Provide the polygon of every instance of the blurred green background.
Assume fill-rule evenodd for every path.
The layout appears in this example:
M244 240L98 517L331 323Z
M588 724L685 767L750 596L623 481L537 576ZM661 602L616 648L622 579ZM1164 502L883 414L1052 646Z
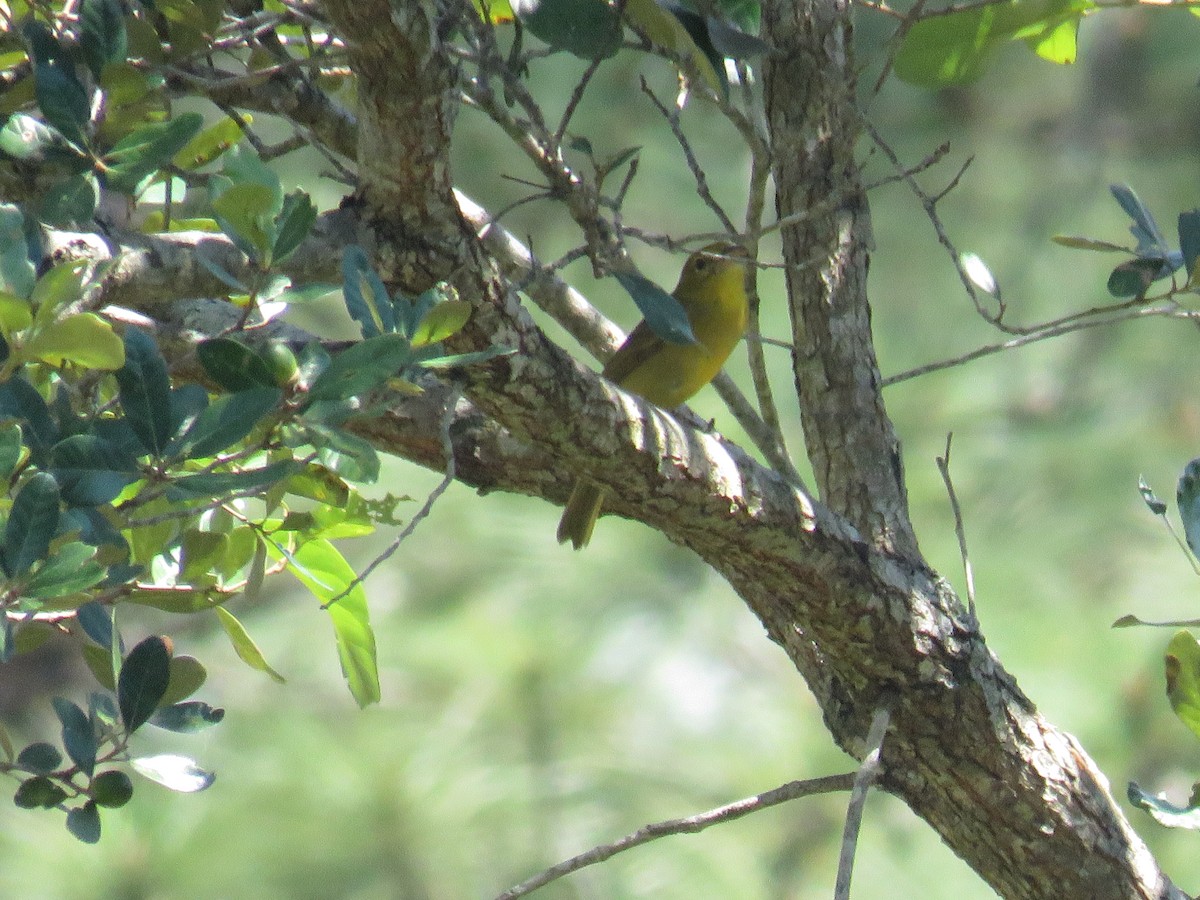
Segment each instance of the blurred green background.
M691 555L642 526L606 517L588 551L576 555L553 542L558 510L545 502L454 487L368 586L378 635L384 702L360 713L343 687L326 618L305 593L281 582L270 602L234 607L288 683L281 687L240 664L212 621L122 616L127 639L165 628L212 673L201 698L228 708L225 723L198 736L139 735L139 749L189 753L219 774L208 793L183 797L142 781L129 808L104 817L105 838L93 848L70 838L58 813L25 812L0 802L0 896L51 898L486 898L556 861L660 819L688 815L792 780L849 770L852 762L832 746L806 687L728 586ZM885 395L903 441L914 520L929 560L961 588L961 568L947 500L934 460L954 432L952 467L976 573L979 615L991 647L1052 722L1078 736L1122 795L1129 779L1184 800L1200 768L1200 747L1166 707L1159 662L1170 631L1109 629L1117 616L1195 617L1198 584L1185 558L1137 497L1139 474L1168 499L1184 463L1200 453L1196 331L1186 324L1152 321L1077 334L897 385ZM891 83L866 107L871 120L909 165L949 139L949 159L920 180L937 192L968 156L975 161L939 210L957 247L981 254L999 279L1013 323L1032 323L1107 302L1103 281L1117 258L1064 249L1048 242L1058 232L1125 241L1127 223L1106 189L1110 181L1131 183L1172 236L1177 212L1200 205L1196 19L1182 12L1111 12L1083 23L1079 65L1057 69L1017 45L1003 52L980 84L935 94ZM537 898L826 898L832 895L845 796L805 799L696 835L660 840L541 890ZM873 193L872 300L880 360L885 376L1002 339L975 314L919 203L897 184ZM680 235L717 227L696 199L678 147L638 87L641 74L664 101L676 90L668 68L625 54L602 68L573 125L604 156L641 144L641 166L624 214L626 223ZM855 900L902 897L966 900L994 895L898 802L879 793L869 799L854 881ZM48 694L85 698L90 678L49 653L0 669L0 717L19 739L56 738ZM493 210L527 195L533 171L477 113L461 115L455 169L461 187ZM738 216L747 166L733 132L705 102L693 102L683 119L718 198ZM578 243L578 232L548 200L517 207L503 222L549 261ZM1183 889L1200 891L1196 835L1165 831L1134 809L1130 818ZM532 85L555 119L584 64L560 56L534 63ZM629 300L577 262L566 274L626 328L637 319ZM784 351L768 349L793 451L803 447ZM439 477L396 461L378 490L424 497ZM287 175L332 205L339 199L317 157L296 157ZM887 24L868 14L860 23L866 86L874 82ZM787 338L778 271L763 276L767 334ZM634 246L645 273L672 285L681 259ZM693 405L735 438L736 426L709 389ZM350 551L364 565L392 537L382 534ZM863 144L871 176L889 171ZM50 693L28 696L34 674ZM730 371L746 385L740 357Z

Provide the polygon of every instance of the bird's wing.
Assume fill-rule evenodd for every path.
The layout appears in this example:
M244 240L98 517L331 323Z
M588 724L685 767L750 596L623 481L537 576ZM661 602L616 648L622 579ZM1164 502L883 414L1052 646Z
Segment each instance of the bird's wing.
M602 374L619 385L652 356L664 347L665 342L649 326L646 322L642 321L627 338L612 358L605 365Z

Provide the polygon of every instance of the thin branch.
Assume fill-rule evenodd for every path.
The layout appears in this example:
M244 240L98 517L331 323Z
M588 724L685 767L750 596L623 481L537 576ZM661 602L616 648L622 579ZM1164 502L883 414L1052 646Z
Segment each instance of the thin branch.
M859 776L854 772L818 778L791 782L774 789L697 815L649 824L611 843L598 846L549 868L535 876L497 895L496 900L514 900L582 868L604 861L622 852L670 835L696 833L716 824L734 820L754 812L805 796L851 790Z
M973 569L969 556L961 507L952 481L949 468L950 460L952 433L948 433L944 454L936 459L936 464L945 484L955 523L955 531L958 541L965 579L969 612L972 619L976 619L976 599Z
M443 478L427 497L422 506L384 551L374 558L368 566L351 581L344 590L322 605L323 610L338 602L362 584L381 564L389 559L432 511L434 505L456 479L456 461L451 433L451 426L455 419L456 407L462 392L462 386L455 384L447 397L439 429L439 435L446 462Z
M849 891L858 836L860 831L864 807L868 792L880 773L882 746L890 720L891 710L889 705L883 705L876 711L866 738L866 753L858 770L854 776L839 858L839 867L835 890L834 900L849 900Z

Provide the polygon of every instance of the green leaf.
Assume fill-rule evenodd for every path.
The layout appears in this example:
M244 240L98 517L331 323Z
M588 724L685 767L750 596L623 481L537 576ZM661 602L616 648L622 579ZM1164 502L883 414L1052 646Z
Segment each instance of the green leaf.
M265 673L278 683L284 683L285 679L268 664L263 654L242 624L235 616L223 607L216 607L218 618L239 658L252 668Z
M1178 482L1176 499L1187 543L1193 554L1200 555L1200 457L1187 464Z
M266 263L273 243L273 219L275 209L273 193L267 186L255 183L234 184L212 200L212 207L216 218L222 229L247 255Z
M48 774L58 768L62 762L62 755L53 745L43 742L35 742L22 749L18 755L16 760L18 767L35 774Z
M98 80L106 64L125 60L128 51L124 15L119 0L83 0L80 16L81 29L80 42L85 60L94 77Z
M1110 185L1110 191L1122 209L1132 220L1131 233L1137 241L1137 252L1139 256L1151 256L1166 257L1168 249L1164 237L1151 212L1129 186L1120 183Z
M489 347L484 350L465 353L431 357L420 360L420 364L423 368L438 369L443 369L473 365L482 362L499 357L511 355L517 351L513 348Z
M74 73L69 54L43 23L30 21L25 26L25 34L31 48L37 102L47 123L54 127L70 141L80 147L86 146L84 130L90 118L90 101L87 91Z
M614 55L621 45L622 27L618 8L602 0L513 0L512 7L517 16L529 31L556 50L565 50L584 59L603 59Z
M255 387L275 387L277 383L273 372L267 361L255 350L236 340L228 338L217 338L202 342L197 348L197 356L208 375L227 391L236 392Z
M302 191L295 191L284 198L282 210L277 218L276 231L272 253L272 258L275 263L281 262L291 255L309 233L316 220L317 210L308 194Z
M1136 258L1120 264L1111 272L1107 282L1107 288L1111 295L1118 298L1130 298L1142 296L1163 269L1165 260L1161 259Z
M24 437L35 459L47 451L58 439L58 429L45 402L37 390L24 377L17 375L0 384L0 416L24 421L28 427L23 429Z
M190 701L160 708L150 719L150 723L165 730L181 733L194 733L221 722L225 713L224 709L213 707L206 703L198 701Z
M87 714L75 704L61 697L54 697L51 702L62 726L62 741L68 756L83 774L91 777L96 762L97 744L94 728Z
M29 298L36 311L35 322L40 325L48 325L53 323L62 308L81 299L84 292L84 285L87 280L88 265L86 261L77 260L59 263L48 270L38 279Z
M166 448L172 433L172 426L169 378L165 361L153 338L135 327L130 327L125 332L124 341L126 360L124 366L116 372L121 404L129 424L146 450L157 457Z
M669 342L679 344L692 344L696 343L687 315L680 302L656 284L638 273L630 272L616 272L615 277L636 303L648 325L656 335Z
M167 689L159 702L159 708L178 703L195 693L206 682L207 672L202 663L194 657L185 655L171 657L169 679Z
M1200 645L1189 631L1178 631L1169 644L1165 656L1165 668L1167 695L1173 710L1183 723L1196 735L1200 737Z
M336 356L310 389L308 397L310 401L325 400L339 400L363 396L383 384L411 362L412 350L407 339L399 333L388 333L369 338L351 346Z
M165 638L152 636L143 640L132 649L123 662L117 681L117 695L122 721L127 731L132 733L150 718L165 693L169 683L171 650Z
M47 557L51 541L57 530L60 511L60 493L56 480L45 472L35 474L22 487L15 500L5 529L3 555L9 575L14 577L23 575L37 562Z
M50 451L50 470L59 484L62 497L68 506L96 506L110 503L117 498L124 489L140 477L136 459L121 448L102 438L88 434L77 434L57 443Z
M29 298L36 282L36 269L30 257L30 247L26 237L24 212L18 207L11 204L0 204L0 277L7 292L21 298Z
M104 157L106 184L114 190L130 195L135 195L147 178L170 163L171 159L197 134L203 125L203 118L197 113L184 113L167 122L151 124L141 127L120 140Z
M1178 217L1178 232L1181 252L1183 256L1184 268L1190 284L1195 282L1197 260L1200 256L1200 208L1188 212L1180 213Z
M376 337L385 332L390 333L396 330L395 314L385 286L372 267L362 248L356 245L351 245L345 249L342 262L343 280L343 294L347 311L353 320L359 324L364 340Z
M217 472L183 476L173 479L169 487L168 496L177 499L192 497L209 499L222 494L260 489L281 481L299 468L299 463L292 460L284 460L261 468L234 472Z
M1070 248L1102 252L1119 252L1127 254L1133 252L1127 247L1105 241L1078 236L1056 235L1051 238L1054 243Z
M125 347L120 337L116 335L109 323L93 313L79 313L65 318L37 331L23 348L28 356L55 366L62 366L69 363L86 368L104 371L114 371L121 368L125 361Z
M66 821L66 825L71 834L83 843L96 844L101 838L101 823L98 808L94 800L89 800L81 806L68 810Z
M200 768L195 762L189 758L173 754L164 754L155 756L131 759L131 766L141 775L177 792L188 793L201 791L209 787L215 779L215 775Z
M123 806L132 798L133 788L131 780L124 772L117 770L108 770L97 775L92 781L91 790L92 799L100 806L110 808L118 808Z
M220 396L196 417L189 428L170 445L169 451L176 456L198 458L214 456L241 441L275 410L282 398L282 392L276 387L254 387L236 393Z
M8 481L15 472L21 460L23 448L22 443L22 430L19 424L12 423L5 425L0 425L0 479Z
M19 786L14 797L14 801L17 806L24 809L53 808L65 800L67 796L66 792L58 785L42 774L23 781Z
M212 584L215 578L210 574L228 547L228 536L222 533L189 528L184 533L181 546L181 560L180 579L194 585Z
M380 471L380 460L373 446L363 438L337 428L317 423L310 423L305 425L313 444L318 451L318 459L327 469L348 480L358 483L375 483Z
M41 197L37 207L38 217L41 222L54 227L63 228L84 227L93 220L100 198L99 184L94 173L89 170L52 184Z
M374 633L370 625L366 593L361 583L341 597L356 577L353 569L331 542L319 539L305 543L287 560L288 568L327 608L334 628L339 657L350 691L361 708L380 700L380 690Z
M42 565L35 569L25 586L24 596L32 599L51 600L69 596L89 589L100 583L106 576L106 569L92 559L97 551L95 547L79 542L71 542L62 546Z
M226 116L213 125L197 134L173 157L172 164L178 168L190 171L208 164L238 144L242 136L242 127L237 121Z
M108 607L97 601L91 601L80 606L76 611L76 618L87 637L106 650L111 647L113 637L112 628L112 618Z
M116 690L116 685L112 671L112 661L110 649L88 644L84 644L80 649L86 666L100 685L108 690Z
M436 304L423 319L411 339L413 347L421 347L441 341L459 331L468 321L472 311L470 303L460 300L451 300Z
M78 151L72 150L62 133L31 115L17 112L11 116L0 130L0 152L16 160L28 162L41 162L50 157L62 155L65 151L76 155Z

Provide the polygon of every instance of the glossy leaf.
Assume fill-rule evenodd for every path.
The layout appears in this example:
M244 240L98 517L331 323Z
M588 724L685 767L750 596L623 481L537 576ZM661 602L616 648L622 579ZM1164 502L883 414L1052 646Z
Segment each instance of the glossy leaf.
M350 691L361 708L380 700L380 690L374 634L370 624L366 593L361 583L341 597L356 577L354 570L332 543L324 540L312 540L300 547L288 561L288 569L326 606L334 628L339 657Z
M58 482L64 502L69 506L96 506L113 502L128 485L140 478L137 461L121 448L100 437L89 434L77 434L58 443L50 450L50 470Z
M1130 230L1137 243L1136 253L1141 256L1166 256L1167 249L1165 239L1151 212L1129 186L1122 184L1111 184L1110 190L1117 202L1132 220Z
M260 489L281 481L298 469L300 463L290 460L285 460L259 468L234 472L203 473L175 478L169 486L168 495L174 498L211 498L222 494Z
M283 395L276 387L254 387L236 393L220 396L196 417L189 428L170 445L170 450L174 455L202 458L216 455L243 440L277 407Z
M109 323L93 313L81 313L66 317L35 333L25 346L24 351L28 356L55 366L61 366L70 363L84 368L115 372L124 364L124 346L120 337L116 335Z
M156 456L165 449L172 434L171 395L169 378L165 361L156 344L151 337L135 327L130 327L125 332L124 341L126 358L125 365L116 372L120 401L127 420L147 452Z
M74 73L70 55L43 23L32 21L25 24L25 36L30 45L34 72L35 93L38 105L46 121L73 143L81 147L85 145L84 129L90 119L90 101L87 91Z
M420 347L441 341L460 331L470 318L472 306L467 301L451 300L436 304L424 318L411 338L413 347Z
M193 759L173 754L164 754L131 759L131 766L141 775L177 792L188 793L201 791L209 787L215 779L215 775L200 768Z
M208 164L238 144L243 134L241 125L233 118L225 117L196 135L178 152L172 160L173 165L183 170L192 170ZM246 119L251 118L243 114Z
M61 697L54 697L51 702L62 727L62 742L68 756L83 774L91 776L96 762L97 744L94 728L87 714L75 704Z
M254 387L274 387L277 383L270 365L257 351L236 340L228 338L217 338L202 342L197 348L197 356L209 376L227 391L235 392Z
M284 683L285 679L268 664L263 654L240 621L231 613L223 607L217 607L216 611L219 620L239 658L252 668L265 673L278 683Z
M117 683L117 696L123 724L128 732L133 732L148 720L155 710L166 691L169 681L171 652L167 643L162 637L152 636L135 645L122 663Z
M30 258L30 248L25 235L25 214L20 208L12 204L0 204L0 277L7 292L21 298L29 298L36 281L36 269Z
M35 563L47 557L51 540L56 533L60 511L60 493L55 479L47 473L37 473L23 485L14 502L7 521L4 536L3 557L11 577L24 575Z
M343 281L343 293L348 313L359 325L364 339L376 337L383 333L396 331L395 315L385 286L374 270L361 247L353 244L344 251L342 263Z
M13 114L0 130L0 152L17 160L29 162L40 162L53 155L57 155L68 149L68 142L61 132L29 114L19 112Z

